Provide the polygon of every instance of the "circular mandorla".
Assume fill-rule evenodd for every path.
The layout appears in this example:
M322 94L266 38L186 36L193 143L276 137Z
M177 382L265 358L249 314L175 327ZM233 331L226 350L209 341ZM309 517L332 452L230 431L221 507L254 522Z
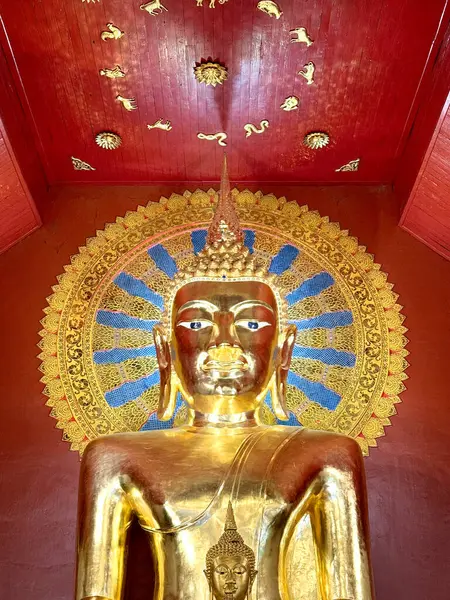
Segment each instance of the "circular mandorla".
M188 272L194 258L203 249L218 193L211 189L171 195L126 214L88 240L59 277L45 309L39 346L44 389L51 415L73 450L82 453L88 442L101 435L118 432L148 430L181 424L188 415L184 404L178 399L174 420L162 423L156 417L159 395L159 375L152 333L153 324L164 322L166 292L180 272ZM287 387L288 425L338 432L356 438L366 456L390 423L404 385L407 353L403 311L384 272L357 239L315 211L275 195L236 190L232 192L237 207L247 249L276 279L276 285L287 304L286 320L296 324L298 332ZM259 417L262 423L273 424L277 422L268 398L262 406Z

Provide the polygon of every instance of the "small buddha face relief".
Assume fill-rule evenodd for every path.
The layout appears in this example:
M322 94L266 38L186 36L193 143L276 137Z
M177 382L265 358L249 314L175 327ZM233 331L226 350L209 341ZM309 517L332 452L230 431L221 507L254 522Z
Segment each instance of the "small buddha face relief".
M248 560L245 556L235 555L237 556L220 555L213 559L211 581L210 583L213 596L218 600L243 600L247 597L251 580L251 574Z
M173 365L183 388L197 410L219 414L232 414L257 409L258 396L265 390L274 371L275 360L278 352L278 311L275 296L268 285L253 281L226 282L202 281L188 284L179 290L174 300L172 330Z

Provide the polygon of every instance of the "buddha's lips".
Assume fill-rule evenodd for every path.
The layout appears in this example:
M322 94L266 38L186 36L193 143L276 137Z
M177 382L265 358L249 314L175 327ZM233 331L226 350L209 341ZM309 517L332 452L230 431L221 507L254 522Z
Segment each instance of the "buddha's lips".
M217 361L213 360L207 360L201 367L203 371L218 371L222 373L229 373L233 371L244 371L248 370L248 364L245 362L240 360L228 362Z

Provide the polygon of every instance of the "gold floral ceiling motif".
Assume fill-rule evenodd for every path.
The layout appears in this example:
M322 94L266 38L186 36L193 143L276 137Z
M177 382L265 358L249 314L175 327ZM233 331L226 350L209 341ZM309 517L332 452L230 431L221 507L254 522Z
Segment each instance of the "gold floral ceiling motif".
M210 57L205 61L203 58L194 68L194 74L197 81L206 85L210 85L214 87L217 85L221 85L228 79L228 71L226 67L220 64L217 58L214 62Z
M108 433L154 429L162 427L156 416L159 394L159 378L151 327L163 318L165 291L178 271L182 270L204 246L217 195L214 190L198 191L175 194L128 213L87 241L59 278L46 307L40 344L44 390L51 413L72 449L81 453L90 440ZM404 387L407 352L402 310L384 272L354 236L307 207L275 196L234 189L233 193L245 235L245 244L276 278L278 287L288 302L288 319L296 323L298 331L287 391L288 424L342 433L354 437L366 455L389 423ZM175 418L163 426L183 423L187 412L178 402ZM262 423L274 423L277 419L265 404L259 416Z
M114 150L120 147L122 141L121 137L117 134L112 132L101 132L95 138L97 145L104 149L109 150Z
M303 144L307 147L314 150L320 149L325 147L329 144L330 138L328 134L324 132L312 132L307 134L304 138Z

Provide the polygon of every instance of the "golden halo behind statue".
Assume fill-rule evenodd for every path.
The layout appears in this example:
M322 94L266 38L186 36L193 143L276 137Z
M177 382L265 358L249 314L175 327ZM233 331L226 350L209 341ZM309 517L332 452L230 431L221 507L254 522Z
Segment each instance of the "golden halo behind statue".
M107 433L167 427L182 422L184 411L180 403L175 419L167 423L157 422L156 413L159 392L157 367L151 329L161 319L164 291L172 276L203 248L217 192L197 190L152 202L109 225L74 256L48 301L40 342L43 378L51 412L72 449L81 452L90 440ZM289 317L299 328L288 388L287 403L291 418L288 424L344 433L355 438L366 455L389 423L404 386L407 350L401 308L385 274L355 238L316 212L272 195L233 190L247 245L278 276L277 283L288 299ZM260 416L264 422L276 422L268 400Z

